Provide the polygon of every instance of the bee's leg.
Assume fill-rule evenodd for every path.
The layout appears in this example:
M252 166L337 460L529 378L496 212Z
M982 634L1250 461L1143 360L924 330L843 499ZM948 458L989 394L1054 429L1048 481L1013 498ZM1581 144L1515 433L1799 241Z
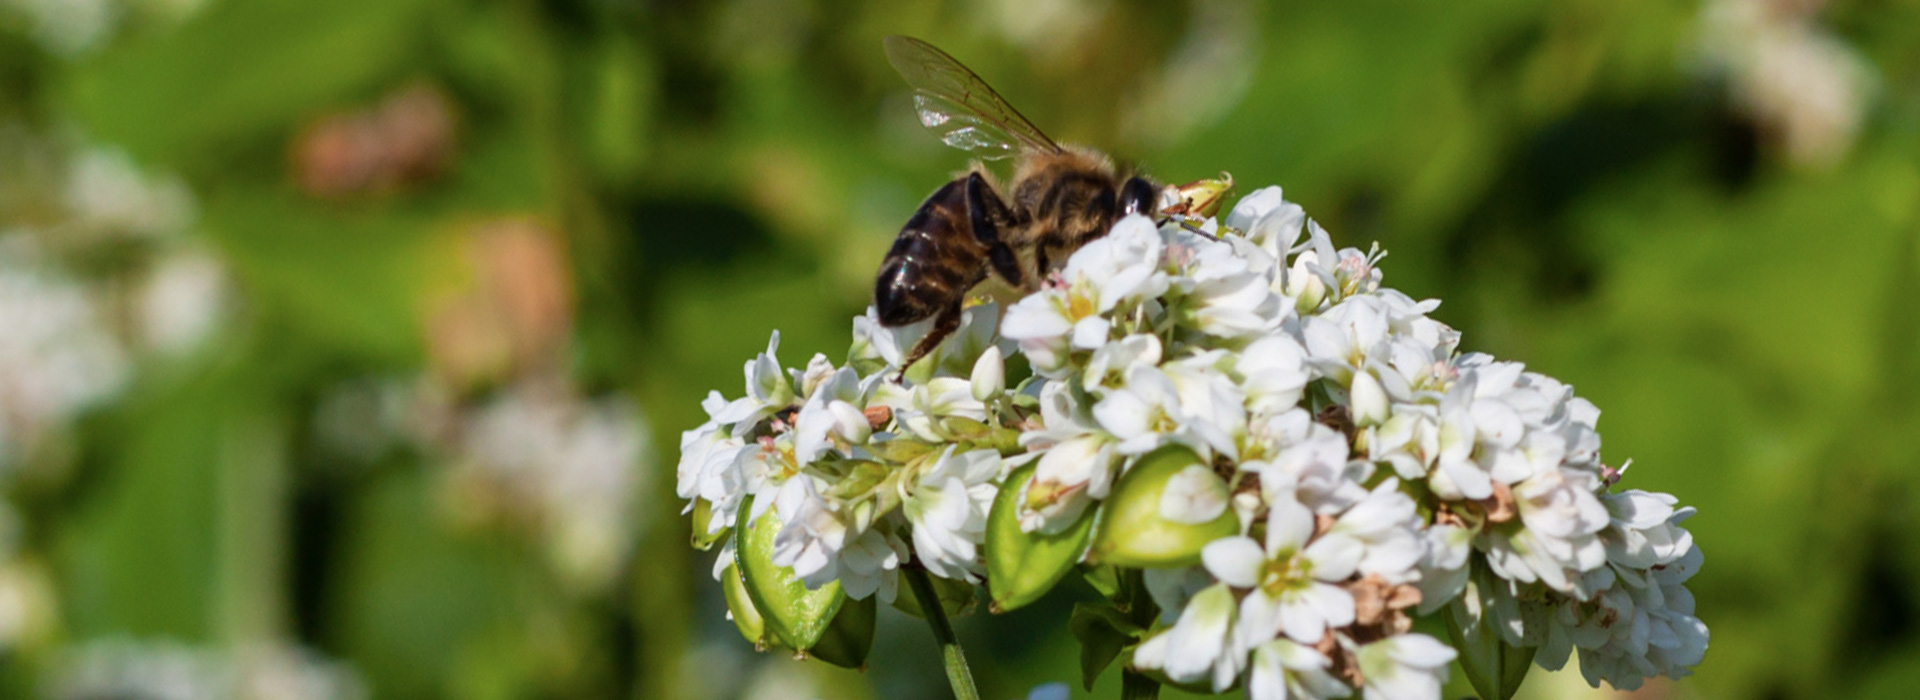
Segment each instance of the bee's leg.
M932 351L959 327L962 316L962 310L960 302L956 300L953 304L940 310L934 318L933 324L926 335L914 345L904 360L895 378L896 382L902 381L907 370Z
M986 183L984 177L977 171L970 174L967 181L966 192L970 219L969 223L975 238L986 247L988 261L995 273L1015 288L1022 288L1024 276L1019 266L1018 257L1000 236L1000 226L1012 224L1015 220L1008 207Z

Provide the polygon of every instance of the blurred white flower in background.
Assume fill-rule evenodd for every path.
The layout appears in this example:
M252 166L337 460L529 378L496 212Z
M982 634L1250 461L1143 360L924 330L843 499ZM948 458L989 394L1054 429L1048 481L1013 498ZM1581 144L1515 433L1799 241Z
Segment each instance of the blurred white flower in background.
M142 172L126 153L113 148L88 148L80 151L70 164L64 195L67 207L74 217L70 224L93 235L104 237L155 237L182 233L196 217L193 197L183 182L171 175L150 176Z
M1699 47L1702 63L1727 79L1735 103L1757 121L1769 137L1777 139L1790 161L1797 165L1821 168L1832 166L1847 155L1855 141L1877 87L1877 77L1861 53L1816 20L1825 0L1711 0L1702 7Z
M213 255L203 250L184 248L158 259L148 271L137 300L142 339L149 348L165 355L182 355L195 349L219 326L229 293L225 268Z
M563 379L551 376L530 376L471 401L458 401L431 374L411 379L362 378L343 382L322 396L312 415L315 434L327 457L351 464L373 463L398 448L412 447L440 469L439 502L454 524L463 527L507 527L531 534L564 582L583 592L605 592L646 532L646 514L640 509L653 467L651 434L641 409L623 394L583 397Z
M0 327L6 330L0 333L0 465L29 456L47 433L61 429L82 411L114 395L127 383L131 369L125 352L105 322L96 291L56 268L32 235L17 232L0 236Z
M34 37L49 51L60 55L71 56L86 52L100 44L110 33L120 18L121 9L117 0L6 0L7 9L25 19L32 27Z
M364 682L354 669L303 648L282 644L261 644L225 651L173 642L108 638L79 643L65 651L48 684L47 697L57 700L84 700L96 698L123 698L129 700L365 700L370 697Z
M128 17L150 17L163 21L176 22L186 19L206 4L208 0L0 0L0 8L20 16L30 25L35 39L49 52L68 58L80 56L98 48L111 38Z
M508 517L529 518L545 536L547 548L563 576L596 590L610 583L637 538L634 502L649 459L650 437L636 407L618 396L586 401L553 384L529 380L510 387L462 417L447 476L459 495L488 494L463 506L494 506Z

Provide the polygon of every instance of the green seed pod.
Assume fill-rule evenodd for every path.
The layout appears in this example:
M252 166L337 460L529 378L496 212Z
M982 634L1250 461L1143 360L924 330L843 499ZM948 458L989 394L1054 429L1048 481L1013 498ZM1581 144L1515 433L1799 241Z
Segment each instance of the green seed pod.
M738 534L735 555L745 589L753 605L763 617L767 634L779 645L801 651L809 650L822 639L834 617L845 602L845 595L838 580L811 591L795 576L790 568L776 565L772 560L775 538L780 528L780 520L771 510L749 526L750 503L741 507L735 530Z
M1207 489L1217 487L1224 500L1226 484L1213 474L1186 470L1190 467L1206 467L1195 453L1183 447L1168 446L1148 454L1119 478L1102 508L1103 512L1088 558L1099 563L1138 568L1175 568L1199 563L1201 548L1214 540L1238 534L1238 519L1223 500L1219 515L1200 523L1177 522L1162 516L1162 501L1169 482L1179 475L1184 479L1198 478Z
M724 598L737 629L750 642L754 643L757 648L771 647L772 642L766 638L764 620L750 599L737 564L729 564L723 572L721 579Z
M975 585L965 582L930 575L929 579L947 617L951 618L970 612L975 602ZM920 619L926 617L916 597L904 591L894 599L893 608Z
M872 647L876 618L876 596L871 596L861 600L848 600L840 608L822 637L808 652L812 657L837 666L852 669L862 669Z
M1516 647L1504 641L1497 632L1490 628L1483 615L1473 615L1466 612L1467 606L1479 607L1484 599L1480 594L1491 577L1480 561L1475 561L1476 580L1470 582L1461 599L1443 608L1442 613L1452 645L1459 653L1457 662L1480 697L1486 700L1507 700L1515 694L1532 666L1536 650L1532 647Z
M1052 589L1085 554L1093 527L1095 508L1086 509L1076 522L1057 534L1022 532L1018 517L1021 492L1034 473L1034 466L1025 466L1011 473L1002 486L989 513L985 543L985 555L995 612L1005 612L1030 604Z

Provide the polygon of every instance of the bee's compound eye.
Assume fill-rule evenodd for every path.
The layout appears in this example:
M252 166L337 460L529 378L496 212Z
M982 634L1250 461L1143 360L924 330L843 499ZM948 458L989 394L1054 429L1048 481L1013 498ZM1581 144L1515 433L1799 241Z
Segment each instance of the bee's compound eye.
M1122 213L1126 215L1142 214L1151 215L1154 211L1154 202L1156 198L1155 189L1152 184L1140 177L1131 177L1123 184L1120 194Z

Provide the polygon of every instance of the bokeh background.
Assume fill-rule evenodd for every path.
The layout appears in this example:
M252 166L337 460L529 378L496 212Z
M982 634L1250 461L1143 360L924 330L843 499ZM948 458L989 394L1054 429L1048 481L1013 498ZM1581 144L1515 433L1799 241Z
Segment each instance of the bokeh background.
M843 352L875 267L901 222L966 159L920 131L879 39L897 32L928 38L971 65L1058 139L1100 146L1170 182L1232 172L1243 189L1279 183L1344 245L1383 244L1387 284L1445 302L1436 316L1466 332L1464 343L1568 380L1600 406L1609 460L1633 459L1628 485L1680 494L1709 563L1692 586L1714 641L1695 678L1650 685L1638 698L1909 698L1920 679L1920 206L1920 2L1792 0L1268 3L1251 0L1002 0L867 4L825 0L0 0L0 697L301 700L587 698L947 698L931 636L903 615L884 615L870 670L860 673L756 653L734 632L672 492L678 432L697 424L706 391L740 392L740 365L780 328L784 362ZM958 622L988 698L1022 698L1035 685L1077 679L1068 589L1028 610ZM1534 674L1527 697L1586 694L1576 674Z

